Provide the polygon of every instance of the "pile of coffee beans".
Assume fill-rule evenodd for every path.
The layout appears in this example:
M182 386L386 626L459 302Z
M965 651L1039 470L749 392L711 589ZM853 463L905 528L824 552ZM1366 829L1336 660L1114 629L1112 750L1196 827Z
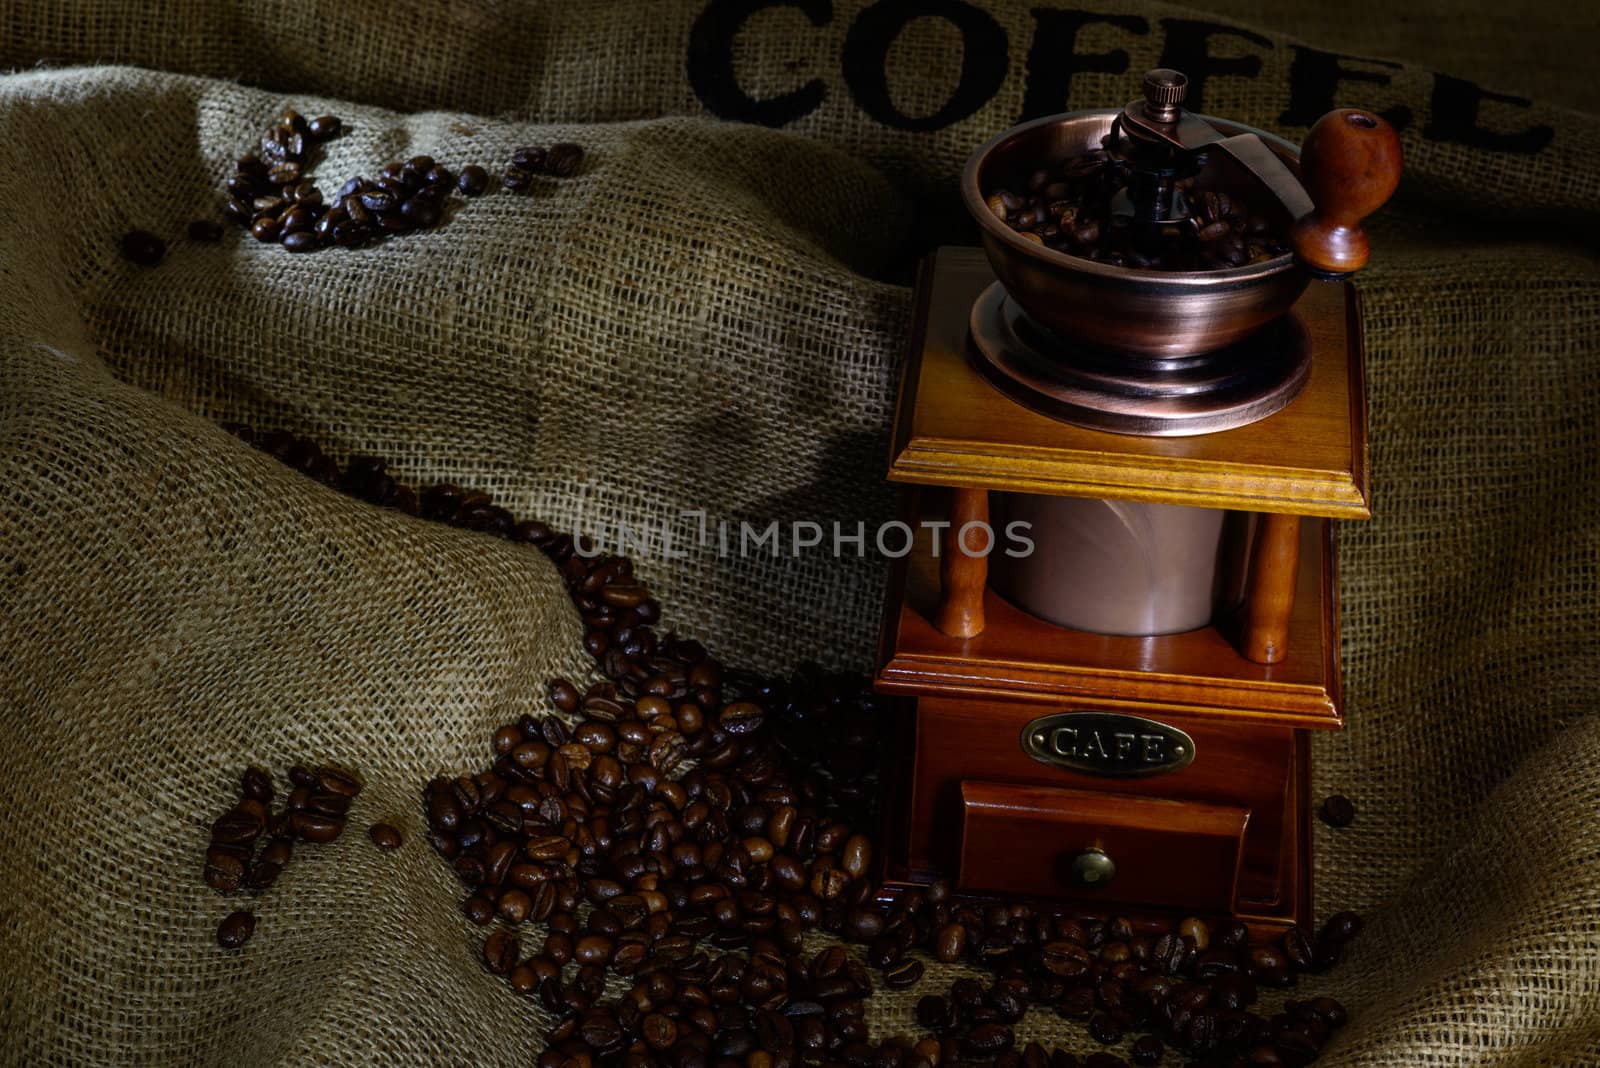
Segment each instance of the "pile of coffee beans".
M345 182L328 202L310 177L313 166L310 156L316 145L342 133L342 121L333 115L309 120L288 108L261 138L258 152L240 158L227 185L226 215L248 228L258 241L280 244L290 252L308 252L327 247L356 248L386 237L434 227L443 219L445 198L454 190L465 196L479 196L488 189L488 173L478 165L466 165L458 175L426 154L386 165L377 178L355 177ZM529 189L535 175L571 176L582 162L583 148L565 142L548 148L530 147L517 150L502 182L510 190Z
M1186 199L1190 213L1187 221L1166 224L1148 234L1133 225L1131 216L1113 210L1119 199L1131 204L1130 173L1126 164L1105 150L1073 158L1054 170L1040 169L1031 173L1022 189L995 189L985 198L989 210L1001 221L1028 240L1063 253L1114 266L1171 271L1213 270L1264 262L1289 251L1281 234L1276 232L1267 215L1252 208L1242 195L1197 189L1195 176L1173 178L1178 193Z
M323 193L310 178L315 146L342 133L342 122L332 115L308 120L289 107L260 138L258 151L239 158L226 185L228 199L224 211L229 218L249 228L258 241L282 243L290 252L306 252L332 241L332 225L316 230L333 206L325 203ZM362 242L372 235L370 230L362 234Z
M522 717L493 731L482 771L431 780L421 794L431 844L463 882L462 912L489 930L481 947L482 966L560 1018L546 1036L539 1068L787 1068L800 1063L872 1068L933 1068L982 1061L1004 1068L1111 1068L1162 1063L1169 1048L1195 1066L1307 1065L1347 1015L1330 997L1285 1002L1277 1013L1254 1012L1262 990L1293 987L1299 975L1333 967L1362 924L1353 913L1335 914L1315 936L1294 927L1272 943L1252 943L1246 925L1232 918L1214 926L1193 917L1169 924L957 899L942 881L888 903L871 877L882 705L863 679L804 665L788 678L769 678L729 668L692 640L657 632L661 609L626 557L597 554L537 521L520 521L485 495L445 484L415 492L397 482L375 457L354 457L343 469L304 439L234 426L234 434L328 484L371 502L538 547L557 565L586 627L584 643L604 678L584 688L558 678L547 686L552 714ZM991 980L961 979L916 1005L922 1036L868 1036L865 1002L877 986L912 988L924 977L918 954L986 969ZM1107 1046L1128 1042L1126 1056L1107 1050L1085 1057L1016 1040L1015 1026L1034 1005L1083 1024L1090 1038ZM805 934L818 928L843 940L808 953ZM609 977L627 984L620 997L605 997Z
M363 785L352 773L332 766L312 768L296 765L289 770L291 790L281 810L271 811L274 789L271 773L252 765L242 774L239 801L213 822L202 877L211 888L223 894L244 890L257 895L271 888L293 855L296 842L329 843L342 834L348 810ZM254 930L255 918L249 911L239 911L225 918L217 933L218 944L231 950L242 946Z
M311 179L317 146L343 133L343 120L333 115L308 119L289 107L261 137L256 150L236 159L234 173L227 180L224 214L262 242L280 244L290 252L302 253L330 247L356 248L393 235L434 228L443 220L445 199L453 191L472 198L489 191L490 173L476 163L464 166L458 176L426 154L386 165L376 178L355 177L344 183L329 201ZM515 150L500 183L512 192L529 192L540 175L564 179L579 172L585 153L580 145L565 142L547 146L526 146ZM122 257L139 266L153 266L165 259L166 241L148 230L134 229L120 239ZM223 229L212 220L198 219L187 224L187 237L197 243L214 243L221 240Z

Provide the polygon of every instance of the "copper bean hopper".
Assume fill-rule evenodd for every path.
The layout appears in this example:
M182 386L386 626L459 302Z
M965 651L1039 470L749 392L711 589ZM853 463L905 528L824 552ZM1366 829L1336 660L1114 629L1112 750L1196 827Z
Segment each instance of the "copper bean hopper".
M907 486L905 519L940 532L893 568L886 604L876 685L902 702L884 873L888 895L944 875L964 894L1008 893L1056 899L1088 911L1186 912L1244 917L1259 934L1310 919L1310 731L1342 725L1333 520L1369 517L1360 325L1355 292L1343 279L1368 258L1360 220L1391 196L1399 177L1399 144L1391 128L1366 111L1334 111L1315 124L1302 147L1240 124L1184 111L1185 76L1156 69L1127 106L1047 117L1003 132L973 153L960 192L979 228L982 249L943 248L923 265L888 477ZM1032 176L1083 173L1093 167L1116 169L1097 226L1116 228L1118 251L1069 243L1044 224L1051 186ZM1180 270L1159 251L1217 221L1218 204L1246 205L1279 246L1206 245Z

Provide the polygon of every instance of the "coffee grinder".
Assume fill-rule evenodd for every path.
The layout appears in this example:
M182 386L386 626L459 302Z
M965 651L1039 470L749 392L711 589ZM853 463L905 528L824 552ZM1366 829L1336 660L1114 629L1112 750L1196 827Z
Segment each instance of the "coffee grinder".
M1185 76L1161 69L1146 74L1143 97L1123 107L1058 115L1011 128L977 150L962 174L962 195L980 229L983 249L941 248L922 265L912 337L897 407L888 478L906 485L903 520L926 535L891 570L874 685L895 701L882 878L887 898L943 876L963 895L1001 894L1048 900L1085 914L1238 916L1260 935L1312 920L1309 732L1342 727L1334 520L1370 517L1362 349L1358 296L1344 279L1368 258L1360 221L1390 197L1400 177L1399 139L1368 111L1336 110L1315 124L1301 149L1262 131L1183 110ZM1128 226L1156 230L1198 225L1192 206L1210 190L1262 204L1292 251L1202 270L1160 270L1072 255L1015 230L986 205L994 192L1096 152L1122 170L1127 186L1109 208Z

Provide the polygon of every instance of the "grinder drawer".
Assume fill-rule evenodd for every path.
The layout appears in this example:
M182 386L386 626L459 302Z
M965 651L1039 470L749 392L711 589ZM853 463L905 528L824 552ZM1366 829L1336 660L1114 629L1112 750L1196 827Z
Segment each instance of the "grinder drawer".
M1057 788L965 780L960 785L962 816L958 883L961 889L1072 897L1085 900L1226 911L1233 907L1244 835L1250 810L1235 806Z

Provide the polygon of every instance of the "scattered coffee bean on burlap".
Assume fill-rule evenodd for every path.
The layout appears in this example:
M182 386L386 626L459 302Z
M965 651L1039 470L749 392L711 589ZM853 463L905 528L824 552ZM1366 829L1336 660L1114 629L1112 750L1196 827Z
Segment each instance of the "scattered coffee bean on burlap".
M306 125L306 132L313 140L321 142L337 137L342 131L342 120L335 116L325 115L309 120Z
M250 938L255 928L256 918L250 911L240 910L230 914L222 920L217 930L216 941L221 948L232 950L241 948Z
M471 197L480 195L486 191L489 181L489 176L483 167L474 164L470 164L462 168L458 181L458 190L462 195Z
M569 177L577 172L583 161L584 151L581 146L571 143L557 143L550 148L546 162L546 167L549 173L557 177Z
M146 230L136 229L126 233L122 238L120 244L121 253L124 258L139 266L152 266L160 263L164 256L166 249L165 242L156 235Z
M1320 819L1331 828L1346 828L1353 822L1356 813L1354 803L1348 798L1342 795L1331 795L1322 802L1319 811Z
M400 848L403 843L401 831L386 822L373 823L369 829L369 836L374 845L383 850L394 850Z
M201 243L215 243L221 240L224 231L222 226L213 220L197 219L190 222L187 227L187 235L190 240Z

